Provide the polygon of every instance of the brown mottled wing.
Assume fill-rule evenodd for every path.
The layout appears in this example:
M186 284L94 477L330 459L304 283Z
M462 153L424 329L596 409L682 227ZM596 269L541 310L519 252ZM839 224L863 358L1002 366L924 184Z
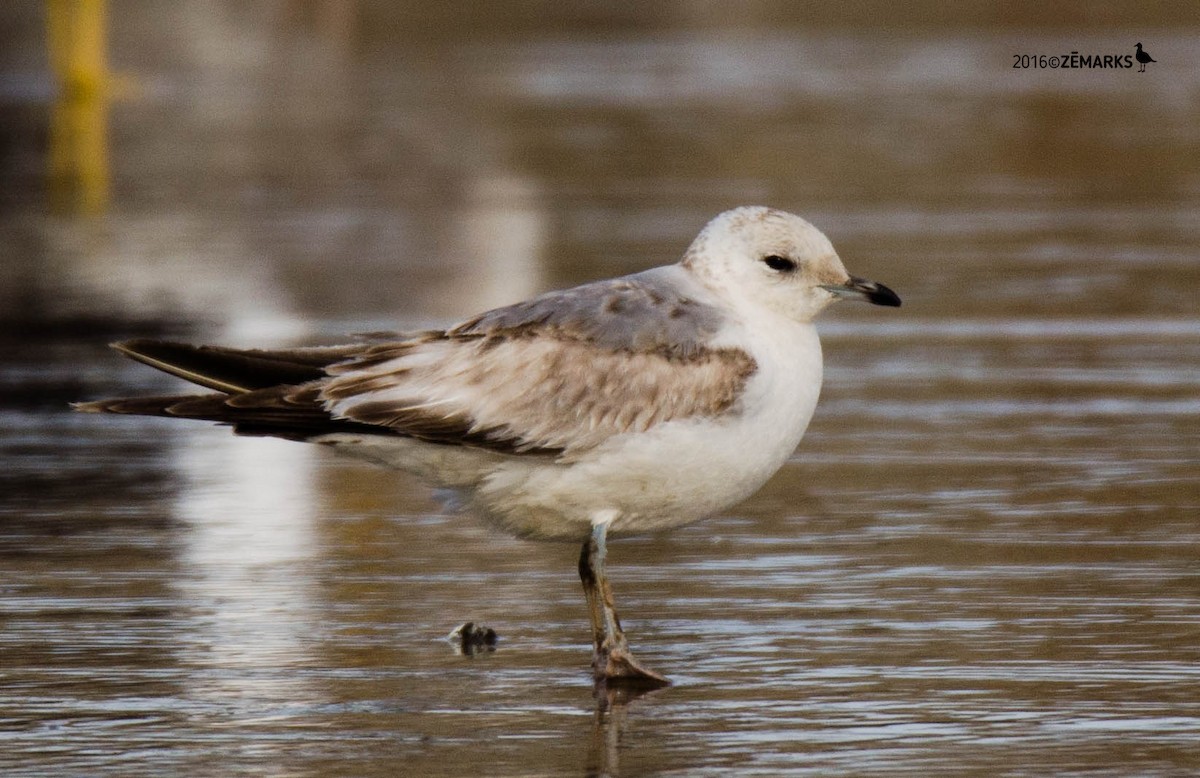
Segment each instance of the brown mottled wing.
M622 279L582 286L483 314L450 330L397 343L373 345L353 360L327 368L332 378L320 386L320 396L336 419L383 427L431 442L477 446L512 453L576 454L595 447L616 434L646 430L665 421L718 415L734 407L756 364L744 351L707 345L724 321L720 311L682 294L670 276L679 268L662 268Z

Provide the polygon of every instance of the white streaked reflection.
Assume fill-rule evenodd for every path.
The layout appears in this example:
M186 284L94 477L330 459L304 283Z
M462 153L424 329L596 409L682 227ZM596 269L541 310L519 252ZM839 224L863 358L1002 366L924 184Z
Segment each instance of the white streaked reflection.
M446 251L456 270L438 301L440 312L455 318L519 301L543 291L545 255L549 236L548 214L539 195L539 189L532 179L515 175L502 170L494 170L469 178L463 200L456 214L453 233Z
M227 430L208 428L187 436L174 454L184 484L175 514L189 525L179 556L185 574L176 583L195 614L194 660L215 672L198 676L212 679L212 685L197 691L223 699L235 698L247 702L306 697L303 681L279 668L296 668L311 664L316 619L313 563L318 551L315 539L314 451L309 447L283 441L233 437Z

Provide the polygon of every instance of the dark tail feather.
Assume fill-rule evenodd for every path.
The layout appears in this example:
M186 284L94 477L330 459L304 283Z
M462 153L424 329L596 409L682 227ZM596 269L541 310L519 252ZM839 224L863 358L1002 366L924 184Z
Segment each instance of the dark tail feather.
M364 349L363 344L273 351L236 349L139 339L111 344L114 349L135 360L204 387L231 394L238 394L274 386L300 384L326 377L324 367L347 359Z
M96 401L71 403L71 408L77 412L162 416L173 417L177 414L171 413L170 408L179 403L198 398L209 397L218 397L225 401L229 395L221 395L179 395L105 399Z
M367 348L362 344L274 351L245 350L148 340L133 340L113 344L114 348L132 359L215 391L209 394L119 398L71 404L77 412L127 414L205 420L231 425L238 434L272 436L304 441L314 436L337 432L368 432L379 435L382 430L363 424L333 419L321 404L318 388L312 383L328 376L324 367L348 359Z
M71 404L73 409L80 412L153 416L211 421L232 426L238 435L269 436L301 441L320 435L341 432L380 434L382 429L363 424L333 419L319 404L290 402L283 391L291 387L279 387L234 396L218 393L199 395L175 395L108 399Z

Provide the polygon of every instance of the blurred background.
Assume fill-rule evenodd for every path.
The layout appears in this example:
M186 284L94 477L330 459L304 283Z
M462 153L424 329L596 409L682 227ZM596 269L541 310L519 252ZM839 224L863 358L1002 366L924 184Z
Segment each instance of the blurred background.
M856 2L819 7L782 2L485 2L17 0L0 5L0 761L5 775L375 775L1192 774L1200 770L1200 215L1200 7L1172 0L1136 4ZM622 705L597 707L586 671L589 635L571 547L516 542L446 510L420 482L284 442L233 438L223 429L145 419L71 415L68 401L177 389L177 382L117 358L104 344L135 335L252 345L337 341L345 333L439 325L549 289L675 261L711 215L740 204L768 204L802 214L830 236L851 273L887 283L905 299L901 310L838 306L821 321L828 377L815 421L795 457L759 495L722 515L670 535L615 544L611 570L635 649L678 685ZM1130 55L1139 41L1155 60L1145 70L1018 68L1022 56ZM501 633L496 653L458 657L441 637L470 618Z

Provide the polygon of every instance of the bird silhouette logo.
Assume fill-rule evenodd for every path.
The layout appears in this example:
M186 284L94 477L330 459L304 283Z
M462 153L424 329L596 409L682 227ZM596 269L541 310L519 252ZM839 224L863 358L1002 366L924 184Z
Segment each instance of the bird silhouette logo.
M1140 66L1138 72L1145 72L1146 64L1156 62L1148 53L1144 51L1140 42L1136 43L1136 51L1135 58Z

